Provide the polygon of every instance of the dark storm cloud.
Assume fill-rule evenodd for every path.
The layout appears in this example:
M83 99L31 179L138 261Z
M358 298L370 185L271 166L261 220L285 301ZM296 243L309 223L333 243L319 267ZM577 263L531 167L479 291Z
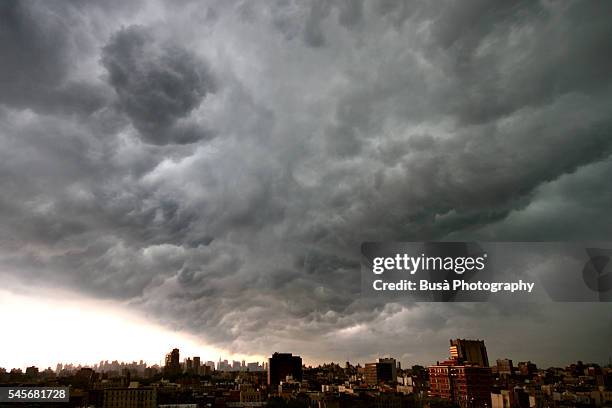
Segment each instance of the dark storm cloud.
M37 5L33 3L8 0L0 5L0 54L3 62L0 66L0 76L2 83L2 91L0 95L0 103L43 111L49 111L59 113L68 113L77 112L88 113L100 108L109 95L97 84L71 79L68 75L71 69L72 57L79 45L72 39L73 20L79 18L68 10L55 10L47 8L50 4ZM61 17L56 12L68 14Z
M4 3L0 29L2 54L0 106L0 273L13 279L76 290L92 296L122 300L170 327L189 330L209 342L235 352L260 353L289 349L311 359L367 359L390 353L407 362L427 363L444 357L447 337L485 337L493 356L560 362L572 358L601 359L612 336L609 311L601 305L463 305L390 303L360 298L359 249L362 241L459 239L607 239L612 229L609 219L611 134L610 5L573 2L342 2L279 2L254 8L250 2L184 3L179 9L148 1L140 7L100 7L94 3ZM522 342L508 343L507 332L528 333ZM564 330L569 324L581 328L568 337Z
M156 144L177 143L191 143L209 136L208 131L199 127L197 123L188 120L189 114L198 107L207 93L215 90L211 74L203 61L177 44L158 44L150 31L141 27L133 26L116 33L103 51L102 62L108 71L110 83L118 94L120 103L146 141Z
M312 5L309 15L304 28L304 40L309 46L316 47L323 46L325 43L325 39L320 25L323 19L329 15L330 9L330 2L315 0Z
M572 92L599 94L599 84L607 81L612 67L611 44L601 39L612 34L612 29L607 22L609 11L607 5L597 5L586 7L574 2L563 4L562 10L537 2L505 2L501 8L493 2L479 1L470 1L463 4L456 4L445 10L436 22L432 33L434 45L450 59L449 69L461 87L468 90L460 99L450 100L449 107L461 121L469 123L481 123L511 114L517 110L551 103L557 98ZM555 39L562 47L552 49L551 39ZM566 30L566 26L572 26L572 30Z
M340 0L338 3L338 19L339 23L346 27L353 27L357 25L363 21L363 12L364 4L363 0L357 0L353 1L347 0Z

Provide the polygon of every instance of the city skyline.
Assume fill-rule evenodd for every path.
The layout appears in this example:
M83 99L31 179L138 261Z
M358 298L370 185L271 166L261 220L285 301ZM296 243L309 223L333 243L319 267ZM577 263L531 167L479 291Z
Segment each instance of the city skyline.
M129 364L102 361L92 368L58 364L56 371L29 366L25 371L0 369L0 382L10 391L0 395L0 402L39 402L42 388L55 389L69 406L111 408L128 407L151 408L177 406L237 407L283 407L306 408L310 407L365 408L379 407L412 408L554 408L574 407L607 408L612 401L612 363L603 366L589 362L577 361L564 367L542 367L531 361L515 361L505 358L490 362L485 339L450 338L448 344L448 353L445 359L425 367L416 365L407 368L391 357L380 357L363 365L328 363L314 367L305 365L300 355L284 352L275 352L269 356L267 364L219 361L216 371L214 362L210 361L203 366L200 356L186 357L176 347L166 354L163 366L148 367L142 361Z
M162 354L162 358L157 361L148 361L140 359L124 360L119 360L106 358L95 362L87 363L77 363L69 361L59 361L55 364L47 366L38 366L33 364L17 367L11 367L3 366L0 362L0 368L4 368L8 371L13 368L20 369L25 372L26 368L33 366L41 370L49 368L57 372L56 367L62 366L65 367L71 366L73 370L80 367L87 368L93 368L97 367L102 363L108 364L129 365L134 364L145 365L149 367L156 366L162 371L165 365L164 356L168 357L168 353ZM199 355L181 352L179 361L182 367L188 359L193 359L193 357L199 357L202 366L208 365L213 362L216 370L236 371L231 364L237 362L241 364L243 369L246 369L247 365L253 363L262 364L263 368L267 364L270 357L277 353L286 353L287 351L280 351L276 350L268 355L259 360L239 360L228 357L219 356L216 360L210 360ZM389 358L398 363L402 367L407 369L414 365L419 365L425 367L435 365L445 361L442 353L438 353L440 357L436 360L427 362L409 361L403 362L388 354L384 355L380 355L376 358L362 361L354 361L338 359L327 361L321 361L314 363L303 360L302 365L305 367L315 367L327 364L337 364L342 365L349 363L356 366L359 365L363 367L374 360ZM603 367L608 366L612 366L612 354L604 361L584 361L579 358L567 358L567 363L562 365L541 365L535 356L527 359L518 359L513 356L506 355L494 357L490 361L495 362L502 360L508 360L518 362L523 361L533 363L542 368L565 367L578 361L581 361L586 364L597 364ZM453 351L453 339L451 339L451 346L447 357L451 359L459 357ZM229 367L219 368L219 363L229 363ZM296 356L300 357L299 351L293 350ZM489 366L489 360L487 358L485 366ZM481 361L478 365L484 366ZM487 353L485 350L485 357Z

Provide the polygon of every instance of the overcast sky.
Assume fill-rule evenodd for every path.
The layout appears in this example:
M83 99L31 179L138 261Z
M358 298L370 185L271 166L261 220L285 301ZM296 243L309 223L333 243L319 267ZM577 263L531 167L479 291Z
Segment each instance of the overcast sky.
M542 365L563 364L579 359L604 363L612 353L612 309L609 304L388 304L360 298L359 253L361 241L484 240L611 240L612 226L612 2L545 1L391 1L387 0L279 1L220 1L198 2L0 1L0 276L4 290L25 305L67 292L92 305L102 301L144 317L148 324L185 334L226 353L266 356L275 351L295 352L309 361L368 361L381 355L392 355L407 365L445 359L450 337L484 338L491 358L531 359ZM21 315L14 302L0 302L0 313ZM29 349L13 350L13 361L26 361Z

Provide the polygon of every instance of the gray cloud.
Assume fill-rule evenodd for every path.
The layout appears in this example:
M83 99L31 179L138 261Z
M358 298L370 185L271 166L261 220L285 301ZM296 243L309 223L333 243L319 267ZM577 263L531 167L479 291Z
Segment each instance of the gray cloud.
M214 91L215 86L211 74L203 61L177 44L158 44L151 31L138 26L133 26L121 30L113 36L110 42L103 50L102 63L108 71L110 83L118 94L119 102L145 140L154 144L177 143L191 143L210 136L210 132L198 125L196 121L190 121L189 116L200 104L207 93Z
M79 291L90 296L122 300L167 326L189 330L209 342L237 352L264 353L285 349L302 354L311 361L348 358L362 360L389 353L405 361L427 363L444 357L447 337L485 337L493 356L533 359L546 363L604 359L612 333L610 312L602 305L496 305L387 303L359 297L359 249L362 241L453 239L524 240L606 239L610 233L611 83L609 5L572 2L516 2L494 5L490 2L283 2L254 8L249 2L185 3L179 9L150 1L137 8L115 5L103 9L91 3L3 3L0 45L2 55L0 103L0 274L8 278ZM570 337L563 331L569 324L579 328ZM509 332L525 334L510 344Z
M11 105L21 108L28 108L43 112L66 113L89 113L98 109L107 101L108 95L96 80L89 82L70 77L70 73L75 71L70 57L86 40L79 43L73 36L83 22L73 22L78 18L75 13L60 6L62 10L53 10L51 4L39 5L8 0L0 5L0 53L4 59L0 69L0 76L2 80L2 93L0 97L0 103ZM67 13L62 17L57 15Z

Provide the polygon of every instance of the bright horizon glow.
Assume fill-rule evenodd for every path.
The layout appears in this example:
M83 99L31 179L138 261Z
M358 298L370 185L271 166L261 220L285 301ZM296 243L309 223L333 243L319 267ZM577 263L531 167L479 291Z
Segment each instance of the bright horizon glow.
M15 368L24 369L28 366L36 366L41 370L51 367L54 371L58 362L93 366L103 360L124 362L143 361L150 365L163 363L164 355L174 348L180 348L181 362L187 357L200 356L203 363L209 360L216 361L221 357L230 360L265 361L263 356L235 354L205 344L194 336L183 332L173 331L150 323L118 302L84 299L72 295L51 297L35 293L13 293L0 288L0 318L3 334L0 341L0 366L8 370Z

